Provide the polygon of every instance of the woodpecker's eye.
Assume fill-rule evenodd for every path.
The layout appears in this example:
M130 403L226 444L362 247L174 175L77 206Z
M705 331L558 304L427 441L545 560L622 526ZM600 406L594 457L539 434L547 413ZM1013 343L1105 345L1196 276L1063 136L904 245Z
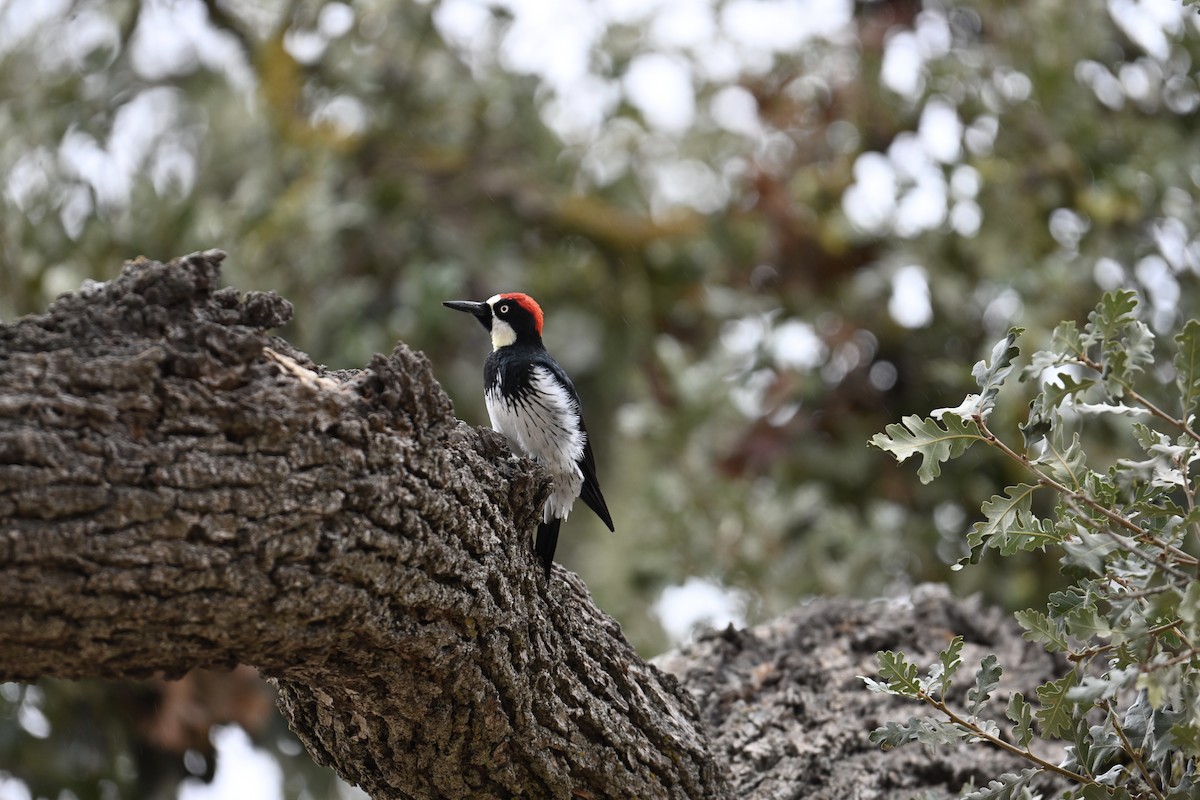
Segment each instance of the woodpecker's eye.
M498 313L503 314L507 314L509 310L508 304L501 304L498 309Z

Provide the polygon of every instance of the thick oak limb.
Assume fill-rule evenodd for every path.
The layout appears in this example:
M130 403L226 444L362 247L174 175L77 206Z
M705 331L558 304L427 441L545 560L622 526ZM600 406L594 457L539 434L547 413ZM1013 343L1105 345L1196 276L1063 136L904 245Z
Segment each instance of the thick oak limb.
M920 666L932 665L955 634L964 635L963 665L946 700L955 708L965 709L980 659L995 653L1005 670L1000 687L985 708L985 717L1005 722L1005 709L1013 690L1034 698L1035 687L1062 674L1063 665L1041 647L1024 639L1022 630L1008 613L984 606L977 597L966 600L954 597L944 585L921 585L905 596L885 599L816 598L763 625L746 630L712 631L681 649L655 659L655 663L678 677L698 700L717 754L727 760L734 796L748 800L840 799L907 800L917 797L944 800L960 797L965 784L981 787L1004 772L1017 772L1032 765L1003 751L980 743L928 748L914 743L885 753L868 739L873 729L890 721L937 714L917 701L898 700L867 691L860 676L877 676L876 651L901 650ZM1063 787L1050 775L1038 785L1048 797L1056 797ZM1044 753L1056 759L1064 756L1060 746L1052 745Z
M425 358L402 345L358 373L324 373L267 330L288 320L291 306L278 296L218 289L220 253L213 251L170 262L134 261L116 280L61 297L45 314L0 327L0 680L32 680L42 676L127 678L249 663L277 682L281 708L314 757L378 798L549 797L721 798L728 794L692 700L674 679L640 660L611 618L596 609L580 580L557 567L548 586L530 552L529 536L548 488L544 475L510 453L497 435L458 423Z

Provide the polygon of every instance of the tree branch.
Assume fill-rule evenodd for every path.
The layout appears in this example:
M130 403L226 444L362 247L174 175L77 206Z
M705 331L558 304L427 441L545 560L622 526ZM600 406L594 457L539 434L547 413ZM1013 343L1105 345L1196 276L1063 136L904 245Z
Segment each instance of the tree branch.
M498 435L459 423L424 357L402 345L358 373L329 373L266 331L290 318L290 304L274 295L218 289L220 252L212 251L163 264L142 259L128 264L119 279L62 297L46 312L0 329L0 680L31 680L41 676L129 678L248 663L275 680L289 721L316 759L381 798L595 797L688 798L729 796L693 701L675 680L642 661L576 577L557 567L548 586L531 557L528 535L549 487L543 473L511 455Z

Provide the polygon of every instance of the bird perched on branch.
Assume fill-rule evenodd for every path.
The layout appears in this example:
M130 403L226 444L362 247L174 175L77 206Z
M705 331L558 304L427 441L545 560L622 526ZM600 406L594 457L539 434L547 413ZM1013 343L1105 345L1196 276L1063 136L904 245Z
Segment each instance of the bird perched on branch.
M534 548L549 578L561 525L578 497L586 503L612 531L613 523L598 483L590 440L582 417L579 397L570 379L542 343L543 310L531 297L522 293L499 293L484 302L445 301L445 307L473 314L490 334L493 347L484 364L485 401L493 429L504 434L516 450L546 467L553 480L553 492L545 504Z

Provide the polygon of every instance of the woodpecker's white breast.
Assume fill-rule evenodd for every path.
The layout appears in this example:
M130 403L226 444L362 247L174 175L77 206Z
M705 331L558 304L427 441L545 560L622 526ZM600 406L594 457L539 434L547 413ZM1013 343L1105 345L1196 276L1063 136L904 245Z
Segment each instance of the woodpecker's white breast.
M554 491L544 509L544 519L566 518L581 490L583 478L578 462L582 458L587 435L581 426L578 405L569 392L544 367L534 366L531 371L529 385L516 392L505 393L499 381L485 392L485 400L493 428L502 433L523 453L544 465L554 479Z

